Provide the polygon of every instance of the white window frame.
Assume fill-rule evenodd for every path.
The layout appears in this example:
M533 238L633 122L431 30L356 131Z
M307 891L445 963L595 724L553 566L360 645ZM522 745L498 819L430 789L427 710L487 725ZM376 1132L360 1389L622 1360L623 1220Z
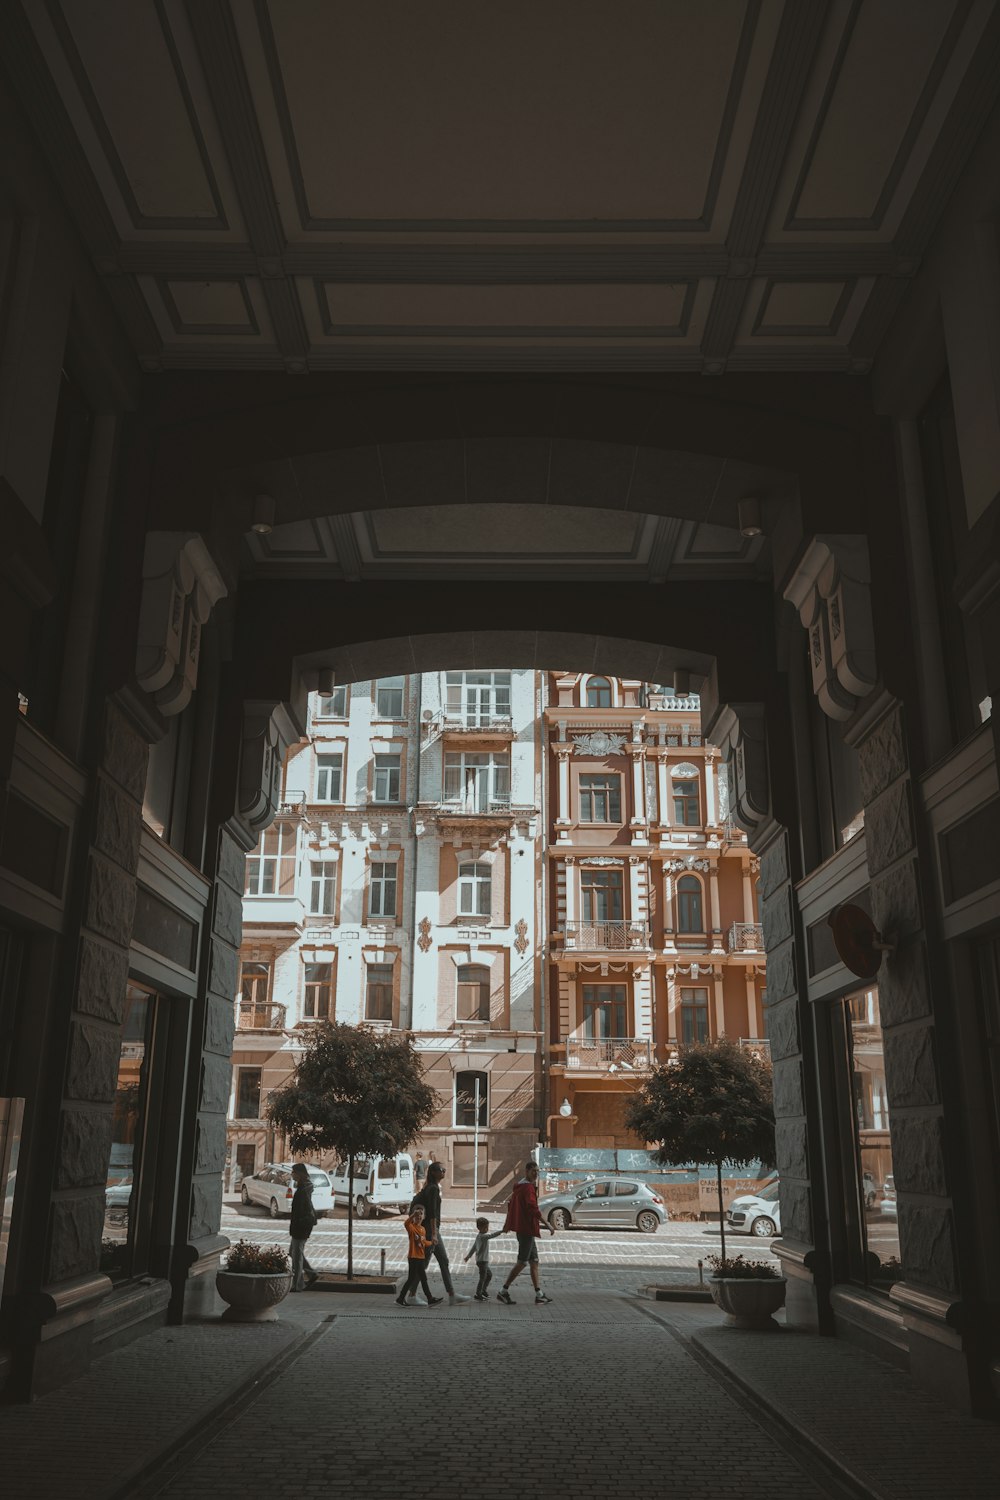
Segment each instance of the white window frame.
M255 851L247 860L245 896L277 896L294 894L296 851L296 830L293 824L277 822L263 833Z
M398 752L378 752L373 757L373 800L377 803L400 803L400 798L402 767L402 755ZM392 765L380 765L379 761L395 763Z
M476 752L464 751L445 752L443 799L446 804L460 807L469 812L488 812L494 803L509 807L511 800L511 770L509 754L502 752Z
M317 694L313 718L319 718L344 719L348 717L348 689L346 685L334 687L333 694Z
M375 695L375 715L376 719L397 720L405 718L406 700L406 676L396 676L376 680L374 685ZM391 699L383 707L383 694L399 694L399 712L393 711L394 705Z
M327 961L304 964L303 997L302 1015L304 1020L311 1021L333 1020L334 1010L333 963ZM319 991L326 988L326 1008L324 1013L311 1015L308 1013L309 1007L310 991ZM326 969L327 973L325 980L310 980L309 975L310 969Z
M308 914L316 916L333 916L336 908L336 887L337 863L330 860L320 860L310 859Z
M461 964L456 970L455 1014L459 1023L488 1023L490 1019L490 1006L492 979L490 967L481 963ZM477 1008L478 1014L465 1016L461 1014L460 998L463 987L471 987L474 983L479 989ZM462 975L473 971L485 976L475 980L463 979Z
M343 752L323 752L316 755L316 802L337 804L342 801L343 783L343 767L344 759Z
M446 718L460 721L468 728L486 727L498 721L510 720L512 716L512 674L508 671L468 671L445 673Z
M615 707L615 687L611 679L599 674L588 676L584 688L582 707L592 708ZM593 684L594 692L601 693L607 692L609 699L608 704L591 704L589 699Z
M370 918L396 918L398 914L398 862L389 860L372 860L369 869L369 909L368 914ZM388 896L391 892L392 910L386 909Z
M460 861L458 868L459 880L459 891L458 912L460 917L473 916L488 917L492 916L492 866L487 862L481 861Z

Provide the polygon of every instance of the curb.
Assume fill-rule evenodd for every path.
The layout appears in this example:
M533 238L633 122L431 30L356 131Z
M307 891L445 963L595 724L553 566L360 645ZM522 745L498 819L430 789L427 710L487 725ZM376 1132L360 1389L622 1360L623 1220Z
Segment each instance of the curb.
M838 1456L787 1413L765 1399L752 1383L732 1370L714 1351L703 1344L699 1333L691 1332L685 1340L698 1359L723 1386L728 1386L739 1401L759 1420L777 1430L793 1453L798 1450L801 1458L820 1466L828 1489L835 1493L858 1500L891 1500L884 1490L876 1489L871 1480L863 1479Z
M637 1288L640 1296L656 1301L705 1304L713 1302L711 1292L707 1287L693 1286L649 1285Z
M191 1425L163 1442L153 1453L147 1455L117 1479L113 1487L105 1493L104 1500L138 1500L152 1480L156 1486L148 1492L153 1495L170 1482L170 1476L163 1472L171 1462L182 1458L189 1449L197 1449L201 1439L211 1436L214 1430L226 1424L261 1388L275 1379L329 1328L335 1317L327 1315L314 1329L302 1329L266 1361L222 1391L212 1405L201 1412Z

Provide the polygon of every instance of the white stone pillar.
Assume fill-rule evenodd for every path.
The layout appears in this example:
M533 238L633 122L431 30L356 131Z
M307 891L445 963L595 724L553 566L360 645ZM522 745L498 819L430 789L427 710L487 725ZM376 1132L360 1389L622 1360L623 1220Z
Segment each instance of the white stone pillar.
M745 972L748 1027L747 1036L751 1038L758 1037L756 989L755 977L753 967L749 966Z
M674 952L675 946L674 876L668 867L664 866L664 950Z
M722 937L717 865L712 863L709 873L710 906L712 927L711 940L712 952L722 952Z
M644 829L647 823L645 795L645 758L644 749L639 746L629 746L632 766L633 796L633 814L629 825L634 829ZM633 837L633 843L638 841Z
M717 825L715 767L711 758L706 757L704 762L706 815L705 820L707 826L713 826Z
M669 794L667 756L663 754L657 756L657 773L659 825L663 828L669 828L671 821L671 804Z
M721 1038L725 1033L725 1016L723 982L722 974L713 970L712 983L714 994L716 1029L716 1039Z
M565 894L565 907L567 924L574 922L576 918L576 868L574 860L567 857L564 862L566 875Z
M679 1036L679 1018L678 1014L679 996L675 969L671 967L666 972L667 1016L667 1029L668 1041L677 1043Z
M565 840L569 837L565 830L570 826L570 788L569 759L572 752L570 745L557 745L553 747L557 758L558 766L556 805L554 822L556 827L561 830L558 835L559 840Z
M745 924L752 924L754 920L754 913L752 880L749 861L742 866L743 909L743 920Z

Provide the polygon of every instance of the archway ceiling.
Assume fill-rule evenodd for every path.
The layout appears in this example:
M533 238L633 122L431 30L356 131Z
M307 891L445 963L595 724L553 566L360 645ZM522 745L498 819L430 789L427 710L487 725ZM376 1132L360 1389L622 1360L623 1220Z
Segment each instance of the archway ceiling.
M10 0L5 8L5 66L144 369L270 369L839 370L867 370L926 247L947 196L1000 92L1000 12L985 0L858 4L842 0L658 0L628 5L570 0L380 5L298 0Z

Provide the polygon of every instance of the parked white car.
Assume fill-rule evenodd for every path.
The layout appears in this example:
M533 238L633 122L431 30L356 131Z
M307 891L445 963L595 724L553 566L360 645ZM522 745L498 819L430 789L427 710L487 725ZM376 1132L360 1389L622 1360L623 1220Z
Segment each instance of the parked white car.
M373 1162L363 1158L355 1159L353 1182L348 1180L349 1166L347 1162L339 1163L334 1172L332 1186L336 1204L353 1205L357 1217L375 1217L380 1209L407 1209L415 1193L413 1159L407 1153L391 1158L380 1158Z
M744 1233L763 1238L781 1235L780 1206L778 1194L778 1184L774 1182L762 1189L760 1193L740 1195L732 1200L726 1215L727 1225L733 1232Z
M290 1216L294 1187L291 1175L292 1163L266 1164L254 1175L244 1177L241 1188L241 1197L244 1204L255 1203L268 1209L271 1217ZM327 1171L306 1164L313 1187L312 1199L314 1211L320 1216L333 1210L334 1200L331 1179Z

